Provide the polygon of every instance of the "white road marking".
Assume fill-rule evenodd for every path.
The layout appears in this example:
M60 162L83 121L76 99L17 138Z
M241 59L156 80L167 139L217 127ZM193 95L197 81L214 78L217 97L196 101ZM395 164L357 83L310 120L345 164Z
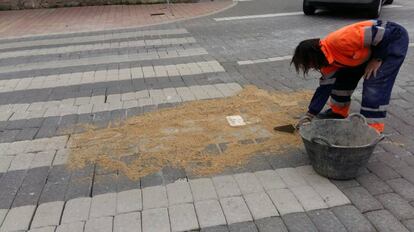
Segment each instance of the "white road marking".
M228 17L218 18L214 18L215 21L223 21L240 20L249 19L266 18L275 17L288 16L303 15L303 12L301 11L299 12L294 12L282 13L268 14L254 15L240 16Z
M400 8L404 6L401 5L386 5L381 8Z
M100 112L134 108L152 105L158 105L164 103L177 103L194 100L198 100L220 98L233 95L243 88L239 84L231 82L232 83L226 83L206 85L200 85L185 87L158 89L154 89L129 92L118 94L103 95L62 99L62 100L10 104L4 105L0 105L0 121L9 121L27 119L61 116L76 114L88 114ZM191 94L191 98L187 97Z
M75 52L89 51L92 52L105 49L118 49L132 47L161 46L168 45L187 44L196 43L195 38L191 37L183 37L181 38L173 38L153 39L139 40L129 41L126 43L114 42L100 43L98 47L96 44L76 45L70 45L57 47L47 48L42 48L26 50L20 50L0 53L0 59L18 57L30 56L41 55L58 54L70 52L70 53Z
M171 65L149 66L134 67L130 69L113 69L88 72L81 72L57 75L42 76L14 79L0 80L0 93L19 91L70 86L88 84L100 83L114 81L131 80L145 78L157 78L162 77L166 78L174 76L184 76L201 74L225 72L225 70L218 61L212 60L213 61L186 63Z
M252 60L238 61L238 65L245 65L261 63L273 62L280 61L289 60L293 57L289 55L288 56L274 57L263 59Z
M292 59L292 56L288 55L287 56L273 57L264 59L250 60L237 61L237 64L240 65L247 65L261 63L274 62L279 61L283 61ZM409 43L409 47L414 47L414 43Z
M23 41L17 42L4 42L0 44L0 49L6 49L24 47L30 46L57 45L67 44L68 42L73 43L81 43L94 41L95 42L111 40L118 39L130 38L134 38L146 36L154 36L171 35L186 34L189 32L183 28L177 28L179 29L157 30L151 30L139 31L127 32L111 33L100 35L81 36L77 37L63 38L51 38L47 37L43 39ZM2 41L0 38L0 42Z

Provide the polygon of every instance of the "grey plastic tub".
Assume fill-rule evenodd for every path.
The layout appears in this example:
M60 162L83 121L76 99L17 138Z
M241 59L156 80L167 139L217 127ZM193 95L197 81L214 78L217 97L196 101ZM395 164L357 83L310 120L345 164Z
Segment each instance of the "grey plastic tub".
M344 180L356 177L360 168L365 167L376 146L384 137L366 123L366 119L361 114L352 114L346 119L336 119L314 120L310 123L302 126L299 131L310 159L313 167L317 173L328 178Z

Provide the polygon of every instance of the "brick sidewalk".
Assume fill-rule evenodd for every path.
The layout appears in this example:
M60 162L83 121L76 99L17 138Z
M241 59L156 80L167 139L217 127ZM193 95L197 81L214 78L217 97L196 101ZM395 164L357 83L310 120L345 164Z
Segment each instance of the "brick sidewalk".
M171 5L171 12L166 4L140 5L123 5L101 6L76 7L68 8L46 9L11 11L0 11L0 37L10 37L45 34L66 33L84 31L92 31L144 26L159 24L192 18L213 13L226 8L232 5L234 1L224 0L213 1L194 3L179 3ZM164 15L152 15L159 13L164 13Z

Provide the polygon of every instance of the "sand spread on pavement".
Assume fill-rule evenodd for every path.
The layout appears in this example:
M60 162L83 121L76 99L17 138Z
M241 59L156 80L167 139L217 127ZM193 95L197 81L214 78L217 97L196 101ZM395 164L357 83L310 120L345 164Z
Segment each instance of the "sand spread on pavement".
M147 113L129 119L121 125L112 125L104 129L95 129L91 127L84 133L72 135L70 140L71 154L69 160L69 167L74 169L81 168L88 164L97 164L108 170L117 170L123 173L131 179L136 179L161 170L165 166L184 168L200 175L207 175L217 173L228 167L243 165L254 155L260 153L272 154L286 148L299 146L300 142L298 135L278 132L273 131L272 127L296 122L296 117L304 112L311 95L310 91L280 92L268 92L253 86L247 86L236 95L227 98L187 102L178 106ZM231 127L225 119L230 115L241 115L248 125L239 127ZM218 154L206 151L206 147L212 144L220 144L225 142L227 149ZM263 143L240 143L241 140L253 140L261 137L268 137ZM128 163L124 160L128 156Z

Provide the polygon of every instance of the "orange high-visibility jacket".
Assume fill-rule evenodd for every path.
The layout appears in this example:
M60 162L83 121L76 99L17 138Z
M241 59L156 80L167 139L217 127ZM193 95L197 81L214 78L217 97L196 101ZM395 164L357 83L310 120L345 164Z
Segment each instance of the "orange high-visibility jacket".
M354 67L363 64L370 58L371 52L371 46L375 46L379 44L384 36L385 28L380 26L387 24L380 21L374 20L369 20L349 25L331 33L320 41L321 48L325 56L329 63L329 67L325 67L321 69L323 76L329 76L339 68L344 67ZM373 36L374 32L376 36Z

